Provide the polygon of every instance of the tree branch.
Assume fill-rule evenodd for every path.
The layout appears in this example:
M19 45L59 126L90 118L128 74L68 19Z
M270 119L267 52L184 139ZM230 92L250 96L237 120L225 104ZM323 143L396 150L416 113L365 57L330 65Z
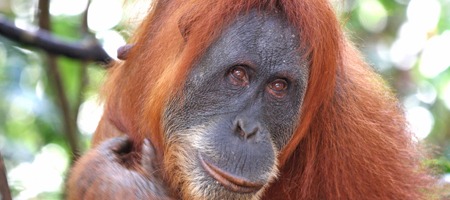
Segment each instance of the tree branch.
M70 43L57 38L47 31L42 29L39 29L35 31L29 31L21 29L17 27L12 23L0 15L0 35L1 35L14 41L24 44L40 48L46 51L51 54L62 55L72 58L83 60L90 60L99 62L104 63L109 63L112 59L99 44L97 40L93 39L85 40L81 42Z

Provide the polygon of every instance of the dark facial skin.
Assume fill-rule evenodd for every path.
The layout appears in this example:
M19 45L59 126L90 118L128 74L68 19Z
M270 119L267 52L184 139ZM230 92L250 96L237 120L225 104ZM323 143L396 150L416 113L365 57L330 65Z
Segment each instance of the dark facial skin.
M300 115L300 109L306 89L309 71L307 62L301 55L298 35L279 14L252 12L248 15L239 17L208 49L189 74L180 99L169 105L165 113L165 123L167 147L172 151L186 152L178 167L183 176L180 184L184 184L192 191L184 196L212 199L256 199L271 180L275 178L278 171L276 156L292 136Z

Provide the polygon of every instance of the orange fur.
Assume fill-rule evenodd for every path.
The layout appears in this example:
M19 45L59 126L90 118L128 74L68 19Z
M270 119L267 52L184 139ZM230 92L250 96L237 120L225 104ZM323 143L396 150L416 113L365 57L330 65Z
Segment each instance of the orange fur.
M302 110L302 116L295 134L279 157L281 169L280 177L272 184L264 195L263 199L425 199L426 191L431 185L431 178L420 171L418 151L407 128L402 111L392 94L381 79L364 63L359 54L345 38L331 6L327 0L239 0L221 1L199 0L162 0L154 2L149 15L143 22L131 42L136 46L130 51L126 62L116 63L110 71L110 77L105 87L107 104L103 123L112 123L121 132L128 133L138 146L147 136L158 150L164 149L166 142L163 138L163 113L166 105L174 95L180 95L184 78L192 65L196 62L206 49L237 16L253 9L272 12L276 10L282 11L300 34L301 42L308 50L305 56L311 63L308 87ZM96 134L96 138L106 138L110 135L101 124ZM187 33L184 38L180 28ZM160 157L164 151L158 151Z

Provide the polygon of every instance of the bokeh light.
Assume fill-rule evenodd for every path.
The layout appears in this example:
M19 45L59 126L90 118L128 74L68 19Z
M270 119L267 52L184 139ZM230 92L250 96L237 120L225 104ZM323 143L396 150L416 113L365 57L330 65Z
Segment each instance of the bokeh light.
M417 106L415 107L407 108L406 115L406 117L409 123L410 129L415 135L417 139L422 140L426 138L431 132L432 129L434 125L434 118L430 111L426 108L421 106Z
M426 32L434 29L439 21L440 16L441 6L438 0L411 0L408 5L407 10L407 20L414 24L416 31L422 31Z
M98 97L94 96L84 102L80 107L77 123L78 126L82 134L88 135L92 135L95 131L103 113L103 105L99 104L99 102Z
M88 27L95 32L105 31L110 29L114 27L121 21L122 17L122 5L120 1L116 0L93 0L89 8L88 13Z
M15 1L11 1L11 8L12 10L19 18L30 17L35 14L36 8L36 6L35 6L37 2L36 1L26 0L13 0Z
M16 95L12 97L10 101L12 102L11 106L9 109L8 115L11 121L20 121L24 123L24 126L28 125L34 121L34 115L35 104L32 99L31 99L24 95Z
M50 14L55 16L62 15L70 16L79 15L85 10L88 2L88 0L51 0L50 3Z
M446 31L441 35L434 36L429 39L422 53L422 57L419 65L419 69L422 75L428 78L433 78L437 76L446 70L450 65L450 31Z
M430 83L426 81L424 81L420 83L418 88L417 89L417 93L416 95L419 100L424 103L431 105L435 103L437 96L437 92L434 86Z
M376 0L367 0L365 1L361 1L358 13L358 17L359 21L363 27L367 30L371 32L381 32L386 27L387 21L387 12L383 5L378 1Z
M58 145L54 144L46 144L36 155L32 162L25 162L20 164L9 172L8 179L11 185L17 188L20 188L20 192L14 199L21 200L33 199L43 192L52 192L59 191L64 184L64 175L69 163L67 158L65 150Z
M398 36L394 43L392 44L391 53L391 59L398 69L403 70L411 70L417 60L417 55L422 51L425 46L429 45L428 36L429 32L435 29L439 20L441 7L440 3L436 0L411 0L407 7L407 21L403 23L399 31ZM433 54L431 57L435 57ZM436 47L431 48L435 49Z
M392 61L395 65L395 67L401 70L411 70L417 60L417 56L426 44L427 40L427 32L417 31L413 23L409 22L406 22L400 27L397 38L393 43L390 49L390 57Z

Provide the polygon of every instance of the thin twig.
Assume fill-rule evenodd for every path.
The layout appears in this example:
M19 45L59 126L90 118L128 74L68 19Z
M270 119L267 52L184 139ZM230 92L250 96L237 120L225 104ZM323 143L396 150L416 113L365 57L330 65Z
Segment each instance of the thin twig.
M28 45L40 48L46 51L51 54L62 55L72 58L83 60L90 60L106 64L112 61L112 59L99 44L97 40L92 37L90 39L77 42L70 43L61 39L57 38L51 34L48 30L43 27L34 31L29 31L21 29L17 27L11 22L4 18L5 17L0 16L0 35L22 44Z
M55 56L49 53L48 58L48 65L49 63L48 72L49 75L53 80L56 91L58 101L62 112L63 118L64 127L68 142L72 152L73 160L77 159L80 153L78 143L78 137L75 124L76 124L72 116L69 103L64 89L63 84L59 70L57 64ZM39 27L49 32L50 28L49 0L39 0L39 6L38 4L39 14Z
M13 199L11 197L10 188L7 179L6 173L6 169L4 165L3 157L2 156L0 152L0 196L1 194L0 199L5 200L9 200Z

